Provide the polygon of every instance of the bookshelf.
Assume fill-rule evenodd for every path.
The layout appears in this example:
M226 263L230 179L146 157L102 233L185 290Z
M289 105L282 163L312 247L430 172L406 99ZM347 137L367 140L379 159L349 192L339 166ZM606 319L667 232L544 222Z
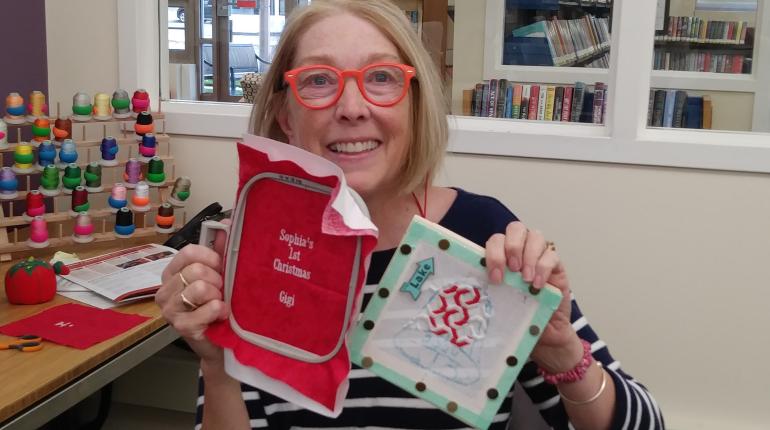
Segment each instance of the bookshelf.
M609 64L610 36L612 7L612 0L569 1L549 0L506 0L505 7L503 29L503 44L502 65L608 68Z

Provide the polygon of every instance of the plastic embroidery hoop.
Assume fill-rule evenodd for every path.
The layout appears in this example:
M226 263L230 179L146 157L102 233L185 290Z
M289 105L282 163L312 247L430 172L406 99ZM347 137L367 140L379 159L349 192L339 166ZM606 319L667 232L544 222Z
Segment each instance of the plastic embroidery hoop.
M206 221L202 222L199 244L212 248L217 229L222 230L229 234L224 256L227 262L224 274L224 291L225 301L230 302L234 291L234 281L236 273L246 205L250 189L260 181L275 181L281 184L327 195L331 195L333 188L312 180L284 174L269 172L264 172L254 176L243 186L233 211L232 225L228 226L216 221ZM344 345L347 329L350 325L355 297L362 250L362 238L357 236L355 253L352 265L343 323L336 344L329 352L318 354L299 347L243 328L232 312L229 317L229 323L236 336L256 346L290 358L310 363L323 363L333 358ZM362 210L369 216L361 198L350 188L349 191Z

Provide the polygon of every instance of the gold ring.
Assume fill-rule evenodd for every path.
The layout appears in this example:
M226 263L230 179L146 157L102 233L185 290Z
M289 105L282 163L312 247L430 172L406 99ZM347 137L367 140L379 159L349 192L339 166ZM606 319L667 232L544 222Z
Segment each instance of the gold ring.
M180 293L180 296L183 303L185 307L188 311L192 311L196 310L199 306L193 303L188 299L187 299L183 293Z
M189 285L189 284L182 274L181 270L178 274L183 284L183 288L187 288Z

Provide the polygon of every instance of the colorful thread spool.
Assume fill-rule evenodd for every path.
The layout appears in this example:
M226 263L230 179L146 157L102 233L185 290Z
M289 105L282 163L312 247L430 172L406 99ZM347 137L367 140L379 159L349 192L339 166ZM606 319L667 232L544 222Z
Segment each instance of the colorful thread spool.
M131 100L132 104L132 108L133 116L136 117L141 113L150 111L150 100L149 95L145 89L139 89L135 91Z
M148 165L148 169L146 177L149 185L154 186L160 186L164 185L166 180L166 176L164 172L164 163L159 156L154 156L150 161Z
M142 169L141 164L136 158L130 158L126 163L123 177L125 186L129 188L135 188L136 184L144 179L141 169Z
M115 231L116 236L124 238L130 237L135 231L135 226L133 220L133 214L130 209L126 207L123 207L118 210L116 214Z
M141 181L137 183L131 202L131 207L134 211L139 212L147 212L150 208L149 186L145 181Z
M26 209L22 217L29 223L35 216L41 216L45 214L45 209L44 196L37 190L30 190L27 194L25 199L26 203Z
M34 162L34 155L32 145L25 143L19 143L14 150L14 164L12 170L18 174L23 174L35 171Z
M93 193L97 192L101 192L103 188L101 181L102 175L102 167L99 162L93 161L88 164L84 173L85 186L88 191Z
M77 187L81 185L81 169L76 163L71 163L66 166L64 170L64 174L62 178L63 190L65 194L71 194Z
M62 142L67 139L72 139L72 121L68 118L65 119L57 118L54 123L52 131L56 142Z
M156 223L155 228L157 232L164 233L170 233L175 230L174 225L175 220L173 207L169 202L164 202L159 208L155 219Z
M36 142L41 142L50 139L51 134L51 130L50 121L46 118L38 118L34 120L32 127L33 140Z
M78 243L88 243L94 240L93 233L94 227L89 214L85 211L77 214L77 215L73 229L72 240Z
M57 153L55 145L49 140L44 140L46 141L41 142L37 150L38 160L36 166L36 170L43 171L45 167L51 164L54 164L56 157Z
M78 159L78 155L77 148L75 142L71 139L66 139L62 144L59 153L59 162L58 164L59 168L64 168L71 163L75 163Z
M2 167L0 170L0 199L6 200L10 199L14 199L18 197L18 180L14 171L9 167Z
M156 155L157 143L155 135L152 133L148 133L143 136L139 145L139 152L141 156L140 158L142 162L147 162Z
M91 103L91 98L87 93L83 92L77 92L73 97L73 103L72 110L73 114L72 118L77 121L88 121L92 119L92 115L93 107Z
M125 207L127 204L127 189L123 183L118 182L118 183L113 184L110 197L108 199L108 204L111 208L111 212L115 213L121 208Z
M8 132L7 129L7 125L3 119L0 119L0 149L4 149L9 147L10 145L8 144L7 137Z
M177 178L175 182L169 197L168 196L167 201L176 207L183 207L186 205L186 201L190 195L191 181L189 177L183 176L178 178Z
M46 103L45 96L41 91L32 91L29 97L28 112L27 119L29 122L33 122L37 119L47 117L48 113L48 107Z
M111 104L113 109L113 117L120 119L131 117L130 101L129 97L128 92L122 89L118 89L113 93L112 98Z
M110 97L108 94L99 92L94 97L93 118L100 121L112 120L112 113L110 101Z
M35 216L30 223L29 239L27 241L27 246L34 248L43 248L49 246L47 224L46 220L41 216Z
M135 132L137 141L142 141L144 135L148 133L152 133L154 131L153 120L152 116L149 112L145 111L140 113L137 117L134 127Z
M61 193L59 174L60 172L58 168L53 164L48 164L44 169L40 179L40 185L39 189L42 194L50 197L58 195Z
M26 122L26 109L23 99L18 92L11 92L6 98L6 114L4 119L7 124L22 124Z
M77 186L72 193L70 216L75 217L81 212L87 212L90 208L90 204L88 200L88 192L86 188L82 186Z
M103 138L100 146L101 157L100 164L103 166L116 166L118 163L117 159L117 155L119 148L117 141L113 136L108 136Z

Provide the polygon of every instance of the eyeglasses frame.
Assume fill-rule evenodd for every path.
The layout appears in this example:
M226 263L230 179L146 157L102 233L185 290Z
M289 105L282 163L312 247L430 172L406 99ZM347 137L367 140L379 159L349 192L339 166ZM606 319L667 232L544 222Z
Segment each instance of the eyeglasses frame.
M397 63L382 62L384 63L375 63L367 65L360 69L350 69L340 70L328 65L318 64L305 66L286 71L284 74L284 80L291 88L296 100L305 107L312 110L318 110L325 109L336 104L339 100L344 90L346 80L349 76L355 78L358 88L365 100L376 106L383 107L390 107L395 105L401 101L407 94L411 84L411 80L416 77L416 69L408 65ZM333 72L340 78L337 90L331 102L327 104L316 106L306 103L299 94L296 80L299 74L307 70L322 68ZM402 92L394 101L386 103L377 102L369 97L364 87L363 77L365 72L372 68L383 66L396 67L404 73L405 79L405 83Z

